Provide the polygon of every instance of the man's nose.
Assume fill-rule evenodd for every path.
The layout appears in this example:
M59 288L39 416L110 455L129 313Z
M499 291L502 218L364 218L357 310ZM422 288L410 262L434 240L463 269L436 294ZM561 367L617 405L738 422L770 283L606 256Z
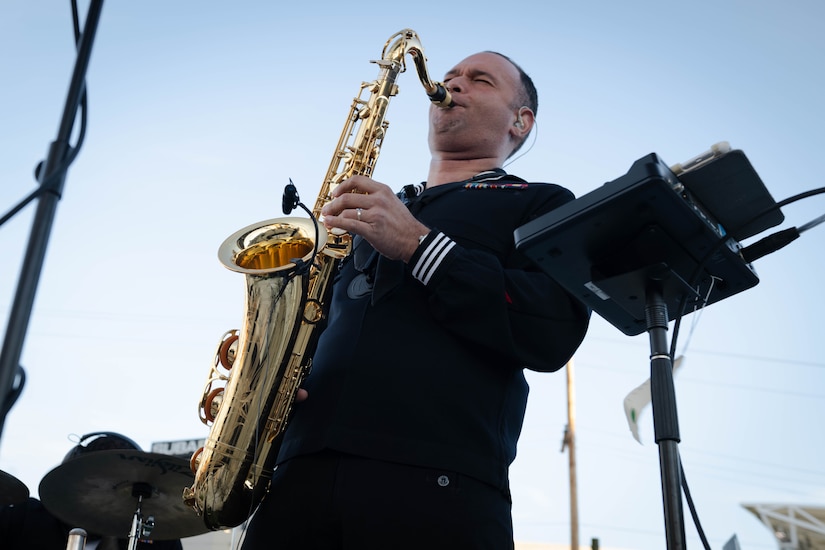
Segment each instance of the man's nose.
M450 92L462 92L463 89L461 81L461 77L454 77L445 85L446 89Z

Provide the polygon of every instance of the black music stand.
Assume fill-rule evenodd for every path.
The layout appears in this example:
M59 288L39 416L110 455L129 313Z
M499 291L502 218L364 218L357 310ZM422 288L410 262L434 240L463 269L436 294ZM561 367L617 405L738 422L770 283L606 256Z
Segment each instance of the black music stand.
M743 153L725 146L692 159L678 176L653 153L636 161L625 175L515 230L516 247L572 294L628 336L648 332L650 345L651 391L655 436L659 451L667 545L669 550L685 548L685 531L681 497L681 473L678 446L680 440L670 352L667 341L668 323L683 312L706 306L755 286L759 281L752 267L741 258L739 241L782 222L784 217L778 209L753 221L753 217L776 205Z
M3 428L6 416L22 390L22 381L15 386L15 377L24 380L24 373L19 364L26 332L29 324L37 287L58 202L62 194L69 162L71 148L69 142L81 100L85 93L85 76L104 0L92 0L87 15L87 19L77 46L78 53L56 139L50 145L47 157L36 172L40 187L6 216L4 220L17 212L32 199L38 198L38 204L9 319L0 359L0 434Z

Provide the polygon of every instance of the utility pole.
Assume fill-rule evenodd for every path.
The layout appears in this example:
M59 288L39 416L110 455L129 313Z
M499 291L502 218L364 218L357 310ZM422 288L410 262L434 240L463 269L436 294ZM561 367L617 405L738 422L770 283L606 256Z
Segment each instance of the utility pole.
M566 365L567 387L567 407L568 421L565 431L561 452L567 449L569 461L569 483L570 507L571 550L579 550L578 508L576 466L575 439L575 388L573 366L573 359L571 358Z

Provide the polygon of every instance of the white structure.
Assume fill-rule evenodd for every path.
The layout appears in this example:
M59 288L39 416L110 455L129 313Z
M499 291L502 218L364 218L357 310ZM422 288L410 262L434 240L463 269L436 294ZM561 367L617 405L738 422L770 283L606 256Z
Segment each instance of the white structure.
M772 532L778 541L780 550L825 550L825 507L819 507L800 505L774 504L757 504L743 504L744 508L756 515Z

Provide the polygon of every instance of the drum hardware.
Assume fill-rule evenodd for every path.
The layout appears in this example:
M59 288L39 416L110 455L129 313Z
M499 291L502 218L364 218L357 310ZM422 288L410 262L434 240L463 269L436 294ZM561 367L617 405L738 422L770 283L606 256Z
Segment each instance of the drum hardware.
M91 453L73 458L50 471L42 480L39 487L40 498L46 508L65 523L80 527L96 535L123 538L129 537L130 549L135 548L139 539L173 540L205 533L207 529L201 520L179 499L183 489L193 483L194 477L187 460L168 455L131 450L108 450Z
M18 504L26 501L29 496L29 491L25 484L13 476L0 470L0 506L4 506L12 504Z
M143 499L151 497L153 488L148 483L138 482L133 485L132 492L132 496L137 498L137 506L133 517L132 524L129 535L129 543L128 550L136 550L138 541L145 538L150 538L153 529L155 525L154 516L150 515L144 519L141 508Z
M67 542L66 550L85 550L85 545L87 535L86 531L80 528L75 528L70 531Z

